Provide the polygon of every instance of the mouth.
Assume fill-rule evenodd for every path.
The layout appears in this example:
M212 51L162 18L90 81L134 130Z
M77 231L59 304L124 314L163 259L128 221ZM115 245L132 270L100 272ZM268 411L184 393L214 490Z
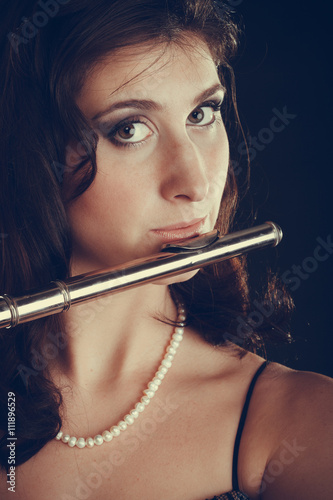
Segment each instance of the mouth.
M150 231L157 236L161 242L166 243L189 238L197 236L202 233L202 230L206 220L206 215L205 217L187 222L182 222L177 224L156 229Z

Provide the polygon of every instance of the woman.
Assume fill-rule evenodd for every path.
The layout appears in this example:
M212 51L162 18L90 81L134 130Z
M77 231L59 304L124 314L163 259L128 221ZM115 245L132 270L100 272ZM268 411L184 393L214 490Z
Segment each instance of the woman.
M151 499L276 498L331 499L333 482L329 479L331 380L323 376L297 372L272 362L268 365L255 353L265 334L251 328L245 260L234 259L204 272L192 272L71 309L65 314L33 322L1 334L2 369L1 380L2 473L1 498L9 498L14 490L18 499L139 498ZM233 79L229 61L236 48L237 30L227 10L208 1L61 1L13 3L8 6L6 33L2 40L1 203L2 263L1 291L15 295L57 279L119 264L157 252L164 243L206 232L217 226L226 233L235 209L237 193L233 173L229 168L229 148L226 127L232 128ZM9 411L15 401L15 441L7 433ZM268 319L276 326L281 303L273 302L276 314ZM240 321L247 325L246 334L241 336Z

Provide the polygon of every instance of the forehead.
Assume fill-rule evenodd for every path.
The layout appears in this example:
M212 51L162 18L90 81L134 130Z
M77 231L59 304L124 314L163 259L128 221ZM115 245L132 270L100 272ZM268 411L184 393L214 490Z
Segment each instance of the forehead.
M219 82L216 66L206 43L196 37L191 37L185 44L174 43L153 45L149 44L127 47L108 55L96 64L89 72L77 100L78 105L84 113L91 118L101 106L120 98L144 99L156 97L161 103L166 105L178 95L188 95L190 99L194 95L215 83Z

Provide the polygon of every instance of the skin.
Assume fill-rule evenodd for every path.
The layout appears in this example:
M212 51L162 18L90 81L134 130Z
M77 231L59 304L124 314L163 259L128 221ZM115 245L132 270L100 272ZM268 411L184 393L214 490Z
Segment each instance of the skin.
M85 193L67 207L73 238L72 275L122 263L158 252L165 240L154 230L204 217L198 232L203 233L214 228L226 179L229 157L228 139L220 113L211 107L223 101L224 91L219 81L215 64L206 46L202 43L188 55L181 47L172 46L164 52L161 47L152 51L130 48L103 60L89 75L78 98L78 105L92 123L99 136L97 151L98 172L93 183ZM148 349L153 359L161 358L161 345L151 346L150 335L157 335L157 342L164 344L171 328L152 319L151 314L161 313L176 319L176 309L166 285L168 280L113 296L107 308L103 306L94 320L94 327L98 329L100 342L91 347L91 323L80 319L87 305L72 309L66 317L66 328L72 341L57 362L62 371L84 384L91 385L92 379L86 364L82 366L81 359L85 358L91 371L104 380L121 378L121 373L132 374ZM142 98L142 88L149 89L149 98L155 105L138 110L132 106L109 111L110 106L120 102ZM144 122L130 126L134 133L129 139L136 145L124 147L118 144L129 142L123 126L110 140L109 131L121 122L135 119ZM79 160L77 144L68 157L69 166ZM175 280L188 279L195 271ZM205 92L205 97L197 97Z
M184 49L171 46L158 62L153 63L161 51L161 47L144 54L138 49L127 50L100 63L89 76L78 99L78 106L91 121L99 137L97 152L98 172L93 185L77 200L69 206L68 213L74 237L73 272L80 272L115 265L158 252L163 242L161 237L154 230L186 221L207 217L200 233L208 231L214 228L225 183L229 159L228 138L219 112L212 109L212 102L221 103L224 96L214 63L208 51L201 45L201 51L186 54ZM161 109L139 109L124 104L120 109L107 110L117 103L142 98L150 100ZM112 133L112 127L125 120L129 122L134 119L143 122L130 125L132 136L122 127L116 134ZM212 89L204 99L197 96L208 89ZM70 159L75 162L77 158L74 154Z
M215 65L206 46L195 39L197 49L186 53L177 46L169 47L155 66L148 67L162 52L145 46L123 50L107 58L92 70L78 98L78 104L90 120L116 101L149 97L164 108L159 110L119 109L103 117L103 124L95 123L100 135L97 151L98 173L92 186L77 200L67 207L74 238L72 275L146 256L160 250L162 237L151 230L207 215L200 231L205 232L214 227L224 186L228 162L228 142L222 120L208 107L201 111L208 121L216 119L210 128L192 123L193 113L203 102L192 103L197 95L219 83ZM250 352L240 359L228 348L216 348L206 343L192 328L186 328L183 340L170 370L158 391L158 397L171 411L157 415L153 401L145 411L143 420L156 422L156 430L143 434L141 425L133 425L129 435L135 439L130 450L126 432L115 442L88 450L69 449L61 443L51 441L34 457L16 470L16 497L20 500L44 500L46 490L49 500L78 499L76 488L88 481L92 473L100 474L99 486L90 486L89 500L135 499L202 500L232 490L231 473L233 446L241 412L250 381L264 359ZM165 282L160 282L72 308L65 316L67 344L49 366L51 377L62 390L64 399L63 430L72 435L92 436L117 423L139 397L156 370L170 339L173 328L153 318L158 312L176 319L176 310ZM253 394L242 437L238 467L240 488L253 499L330 500L333 495L330 473L332 458L332 382L327 377L294 371L272 362L258 380ZM116 147L105 135L105 118L113 124L138 115L144 119L146 125L137 127L146 140L140 146L129 148ZM78 160L78 145L72 144L68 156L68 165ZM106 471L115 450L125 459ZM296 457L284 449L295 441L301 449ZM12 498L3 480L0 484L0 498ZM218 90L212 97L222 98L223 91ZM71 180L69 176L66 180L69 191ZM139 74L130 84L122 85Z

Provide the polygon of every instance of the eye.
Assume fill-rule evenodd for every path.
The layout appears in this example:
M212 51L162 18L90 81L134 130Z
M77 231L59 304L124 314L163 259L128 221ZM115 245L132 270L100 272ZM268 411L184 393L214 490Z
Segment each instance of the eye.
M130 121L122 122L116 125L111 129L107 135L108 139L112 142L119 146L134 145L138 143L144 142L147 138L151 136L153 132L151 130L145 123L139 120L132 120Z
M216 119L215 113L221 109L221 103L208 103L198 107L192 111L188 118L189 122L193 125L197 125L204 126L209 125L214 123Z

